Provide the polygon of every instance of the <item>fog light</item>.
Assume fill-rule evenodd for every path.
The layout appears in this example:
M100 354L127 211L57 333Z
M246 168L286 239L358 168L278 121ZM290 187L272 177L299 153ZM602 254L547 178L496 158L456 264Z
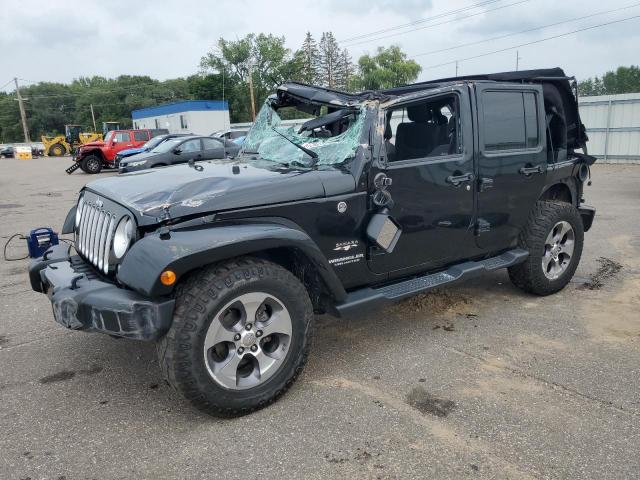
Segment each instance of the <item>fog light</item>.
M166 270L161 273L160 278L161 283L166 286L170 286L174 284L176 280L176 275L173 271L169 270Z

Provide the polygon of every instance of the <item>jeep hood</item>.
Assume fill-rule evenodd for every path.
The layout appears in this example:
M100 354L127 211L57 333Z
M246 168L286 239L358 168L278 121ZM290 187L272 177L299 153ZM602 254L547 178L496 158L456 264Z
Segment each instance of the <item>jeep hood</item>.
M144 170L97 180L88 184L86 188L125 206L138 216L139 225L149 225L164 220L220 211L297 201L354 192L355 180L348 171L331 168L319 170L293 169L272 162L236 163L227 161L200 161L193 165L183 164L164 168Z

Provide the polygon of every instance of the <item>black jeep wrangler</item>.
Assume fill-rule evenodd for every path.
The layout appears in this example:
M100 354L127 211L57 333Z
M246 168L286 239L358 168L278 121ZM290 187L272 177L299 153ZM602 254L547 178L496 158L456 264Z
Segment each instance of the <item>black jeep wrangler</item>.
M352 94L296 83L285 83L265 102L236 160L199 162L105 178L86 185L64 223L63 233L75 232L75 244L55 246L29 266L32 289L49 295L56 321L69 328L157 342L159 361L168 382L198 408L212 414L231 415L245 413L269 404L290 387L305 365L311 340L314 312L343 316L382 305L488 271L507 267L512 281L527 292L544 296L562 289L575 273L583 247L583 233L590 228L596 210L583 204L583 187L594 159L586 154L586 135L578 113L574 81L559 68L444 79L384 90ZM283 127L281 117L304 118L296 127Z

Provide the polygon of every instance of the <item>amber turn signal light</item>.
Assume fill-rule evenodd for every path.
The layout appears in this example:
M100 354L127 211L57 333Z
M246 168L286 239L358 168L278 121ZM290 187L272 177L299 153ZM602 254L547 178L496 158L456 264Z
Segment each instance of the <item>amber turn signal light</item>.
M161 273L160 278L161 283L166 286L170 286L174 284L177 278L175 272L174 272L170 270L166 270Z

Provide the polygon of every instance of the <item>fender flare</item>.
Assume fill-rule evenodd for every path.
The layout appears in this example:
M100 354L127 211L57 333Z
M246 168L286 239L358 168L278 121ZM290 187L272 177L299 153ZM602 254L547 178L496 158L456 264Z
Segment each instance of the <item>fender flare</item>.
M119 281L142 294L152 297L172 294L173 286L165 286L158 280L162 271L169 269L175 272L178 279L194 269L227 259L282 247L296 249L308 259L316 269L335 301L340 301L346 298L346 291L322 252L315 243L304 231L274 223L253 223L203 227L151 233L134 243L121 264L117 274Z

